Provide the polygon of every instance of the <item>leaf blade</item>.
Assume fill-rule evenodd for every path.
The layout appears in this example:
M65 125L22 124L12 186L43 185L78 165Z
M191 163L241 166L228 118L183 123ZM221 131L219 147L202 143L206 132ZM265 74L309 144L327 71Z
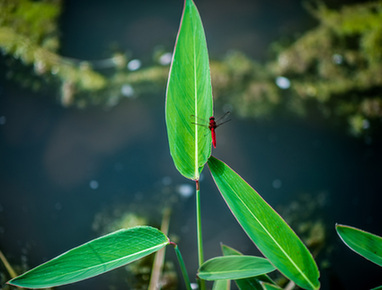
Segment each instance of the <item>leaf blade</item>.
M28 288L45 288L68 284L83 280L98 275L129 263L152 253L166 246L169 242L167 237L157 229L151 227L143 226L133 228L120 230L93 240L70 250L45 263L40 265L21 275L9 281L8 284Z
M281 290L283 289L279 287L279 286L265 282L261 282L262 288L264 290Z
M318 280L319 274L317 266L313 258L305 246L293 231L279 215L264 201L260 195L235 172L223 162L211 156L208 162L209 167L215 182L224 199L237 220L247 234L260 250L278 269L282 273L301 287L307 289L318 289L320 285Z
M231 256L226 256L216 257L209 260L202 264L199 270L198 274L199 278L206 280L214 280L241 279L261 275L275 270L275 267L266 259L260 257L239 255L233 255Z
M240 279L236 279L235 282L237 285L239 289L250 289L263 290L263 288L260 283L261 281L271 283L269 284L274 284L274 282L270 279L268 275L265 274L257 276L248 278ZM223 244L221 245L222 251L224 256L229 255L242 255L240 252L233 248Z
M352 250L358 254L362 256L368 260L382 267L382 237L373 234L350 226L336 224L336 230L338 234L344 243Z
M206 125L209 117L212 116L212 93L209 64L208 53L206 41L202 23L196 7L192 0L186 0L184 6L180 27L178 33L168 80L166 95L166 124L170 150L174 163L179 172L187 178L194 180L198 180L202 169L211 153L211 137L208 133L208 129L195 124L199 119L206 120ZM194 115L194 120L190 117Z

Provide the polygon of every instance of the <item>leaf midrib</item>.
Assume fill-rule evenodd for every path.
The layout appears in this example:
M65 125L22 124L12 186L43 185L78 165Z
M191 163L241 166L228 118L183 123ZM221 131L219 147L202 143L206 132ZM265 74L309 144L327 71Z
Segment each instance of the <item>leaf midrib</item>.
M147 249L143 250L140 251L130 255L108 261L101 264L91 266L82 268L75 271L69 272L71 273L66 273L59 275L60 274L55 275L56 278L61 279L66 276L71 276L80 273L84 271L88 271L100 267L104 267L112 263L120 261L129 257L136 256L144 252L147 252L155 249L156 248L165 246L169 243L168 242L164 242L158 245L154 246L153 246ZM88 278L93 277L92 275ZM111 270L109 269L110 270L105 270L107 271ZM72 282L67 282L70 283ZM45 284L40 284L43 285ZM59 284L62 285L64 284ZM43 286L46 287L48 286Z
M291 263L311 286L312 286L313 289L317 289L316 288L303 272L295 263L283 248L260 221L252 212L248 207L246 204L240 197L229 183L227 183L228 187L234 192L237 198L244 206L253 217L258 223L261 227L277 246L287 258Z

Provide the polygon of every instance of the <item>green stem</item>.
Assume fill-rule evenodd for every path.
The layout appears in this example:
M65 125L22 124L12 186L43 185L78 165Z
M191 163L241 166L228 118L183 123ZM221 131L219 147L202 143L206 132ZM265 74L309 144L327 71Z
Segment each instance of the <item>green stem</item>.
M198 252L198 260L199 268L200 268L204 261L204 257L203 244L202 235L201 214L200 191L199 182L200 181L196 180L196 205L197 225L197 232ZM200 278L199 283L200 289L203 290L205 289L205 281L201 279Z
M187 290L192 290L190 282L186 268L180 251L176 243L170 242L174 247L177 258L180 265L181 270L184 280Z

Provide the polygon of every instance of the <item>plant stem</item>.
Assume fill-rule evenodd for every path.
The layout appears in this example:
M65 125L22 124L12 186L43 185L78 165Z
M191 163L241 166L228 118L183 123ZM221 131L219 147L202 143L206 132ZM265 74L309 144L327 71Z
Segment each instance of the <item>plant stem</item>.
M0 259L3 263L8 272L11 277L11 278L15 278L17 275L16 273L2 252L0 250Z
M150 276L149 290L158 289L159 289L159 284L160 278L162 274L163 266L165 258L165 253L166 247L165 247L161 249L155 254L155 257L152 269L151 278ZM162 220L161 229L162 233L163 233L168 236L168 231L169 227L171 211L168 207L164 211Z
M196 184L196 205L197 225L197 231L198 251L198 261L199 269L202 264L203 264L204 260L203 244L202 237L201 213L200 198L200 189L199 182L197 179ZM203 290L205 289L205 281L201 279L200 278L199 283L200 289Z
M180 251L177 244L170 242L174 247L177 258L179 263L184 280L187 290L192 290L190 282L186 268Z

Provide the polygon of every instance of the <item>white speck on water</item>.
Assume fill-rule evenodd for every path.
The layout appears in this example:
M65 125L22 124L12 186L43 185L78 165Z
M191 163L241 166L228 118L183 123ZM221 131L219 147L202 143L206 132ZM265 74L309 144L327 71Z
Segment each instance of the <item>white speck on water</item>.
M369 120L365 119L362 121L362 125L363 129L368 129L370 127L370 123Z
M339 65L343 63L343 57L339 54L334 54L332 57L332 59L334 63Z
M278 77L277 77L275 81L277 86L282 89L288 89L290 87L291 83L289 79L285 77L281 76L280 76Z
M98 189L99 185L98 181L94 180L91 180L89 183L90 188L94 190Z
M128 84L126 84L121 87L121 94L126 97L133 97L134 95L134 88L130 85Z
M162 178L162 184L165 186L167 186L171 184L172 182L172 178L168 176L166 176Z
M164 66L170 64L172 59L172 53L168 52L163 54L162 54L159 59L159 63Z
M132 60L128 62L127 67L130 71L135 71L139 69L140 67L141 69L141 61L138 59L132 59Z
M280 179L276 179L274 180L273 180L272 184L273 188L277 189L281 188L282 184L282 181Z
M187 198L191 196L192 196L192 195L194 191L192 186L188 184L183 184L179 186L178 186L177 190L179 194L183 197Z

